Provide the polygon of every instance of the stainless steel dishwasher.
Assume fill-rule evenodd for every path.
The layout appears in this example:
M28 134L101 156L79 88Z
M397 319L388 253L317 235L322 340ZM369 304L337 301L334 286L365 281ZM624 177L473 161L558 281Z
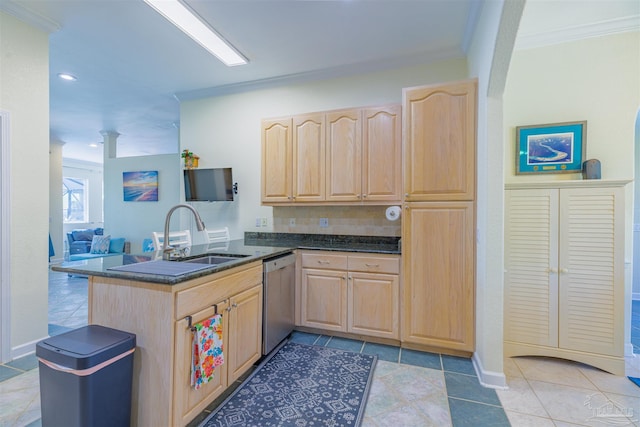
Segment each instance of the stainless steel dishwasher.
M263 355L268 354L285 338L291 333L294 327L295 264L296 258L292 252L275 258L265 259L263 266L263 291L264 296L263 319Z

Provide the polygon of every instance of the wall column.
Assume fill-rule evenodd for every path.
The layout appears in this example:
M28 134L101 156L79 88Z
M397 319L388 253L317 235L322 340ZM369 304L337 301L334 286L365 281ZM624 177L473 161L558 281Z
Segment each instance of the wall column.
M117 132L113 131L102 131L99 133L103 136L104 154L104 159L113 158L117 158L117 138L121 135Z

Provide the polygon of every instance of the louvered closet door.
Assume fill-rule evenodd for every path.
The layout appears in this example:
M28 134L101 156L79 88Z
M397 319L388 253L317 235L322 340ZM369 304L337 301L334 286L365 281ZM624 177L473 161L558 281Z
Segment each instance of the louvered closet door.
M506 270L505 285L505 338L509 341L555 347L558 345L558 306L557 302L558 286L557 264L558 260L558 189L532 189L528 190L506 190L506 232L505 263Z
M624 262L623 258L624 232L624 193L622 188L590 188L588 189L563 189L560 193L560 314L560 347L568 349L618 356L623 355L624 311L615 308L624 306Z

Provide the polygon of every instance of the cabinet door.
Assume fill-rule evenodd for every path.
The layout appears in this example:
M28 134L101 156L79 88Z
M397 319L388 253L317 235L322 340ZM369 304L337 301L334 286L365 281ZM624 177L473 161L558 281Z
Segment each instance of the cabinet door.
M397 275L354 272L349 272L348 283L348 313L347 332L392 339L399 339L399 320L398 316L399 292L399 279Z
M554 347L558 345L558 189L528 189L526 190L507 190L505 200L505 311L504 334L507 341Z
M464 351L474 351L474 264L475 260L474 217L474 207L472 202L422 202L405 204L402 236L403 242L403 277L402 342L413 343Z
M456 200L474 200L476 168L475 152L476 138L476 81L471 81L450 84L406 89L403 91L405 130L404 167L405 201Z
M325 141L324 114L307 114L293 117L293 124L294 129L293 138L293 193L294 201L299 202L307 201L312 202L323 201L325 197Z
M262 312L263 306L262 283L231 298L228 309L229 316L228 339L229 344L228 357L228 381L230 385L250 368L261 356L262 332Z
M185 318L176 322L175 360L174 379L173 417L175 426L182 426L186 425L201 412L227 388L227 362L216 368L213 380L196 390L190 385L193 344L193 333L190 329L188 319ZM191 316L193 324L203 321L215 315L215 311L212 306ZM227 343L228 331L228 316L223 315L223 342L224 356L228 357ZM226 306L224 302L217 306L221 313Z
M330 270L320 270L304 268L302 272L301 289L301 322L303 326L335 331L346 331L347 313L347 287L346 272Z
M292 176L292 122L291 118L282 118L284 119L263 120L262 125L262 202L267 203L288 202L292 201L292 187L293 189Z
M326 179L326 201L359 201L362 196L362 153L361 110L345 110L327 113L326 118L326 148L327 152Z
M624 308L624 188L577 188L560 190L559 255L559 347L566 349L615 356L624 356Z
M362 197L363 201L376 202L397 202L401 200L402 176L402 162L401 105L391 105L384 107L365 109L363 113L363 126Z

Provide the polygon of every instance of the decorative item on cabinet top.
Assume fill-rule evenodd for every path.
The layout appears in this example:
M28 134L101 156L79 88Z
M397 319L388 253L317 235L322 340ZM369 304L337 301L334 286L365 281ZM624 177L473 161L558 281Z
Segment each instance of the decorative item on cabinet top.
M585 158L586 144L586 121L579 121L538 125L518 126L516 130L516 174L547 173L580 173L582 169L582 164Z
M184 149L181 154L181 158L185 159L184 160L184 167L187 169L193 169L198 167L199 161L199 156L196 155L192 152L187 149Z

